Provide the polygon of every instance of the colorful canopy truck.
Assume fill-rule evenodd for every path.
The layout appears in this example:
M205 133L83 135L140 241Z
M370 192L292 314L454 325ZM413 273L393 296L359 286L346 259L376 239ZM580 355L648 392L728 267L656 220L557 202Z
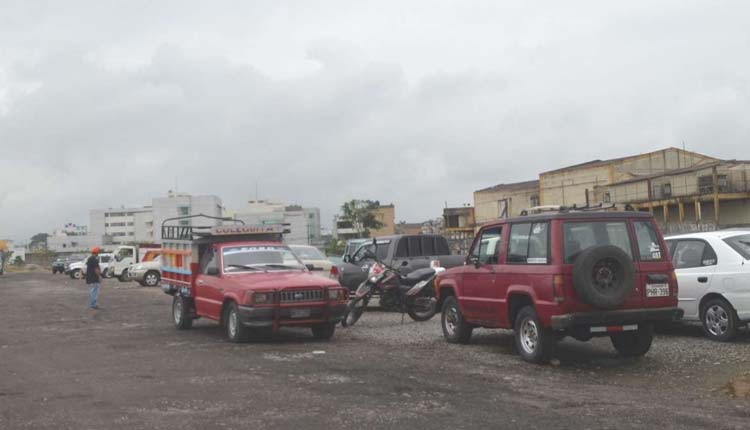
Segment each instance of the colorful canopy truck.
M166 225L171 222L200 217L216 220L238 222L234 220L197 215L166 220L162 226L162 257L161 278L163 292L173 296L172 316L177 329L190 329L195 319L204 317L218 322L225 327L229 341L240 342L259 337L269 337L285 326L310 327L315 338L328 340L333 336L336 325L345 315L348 296L346 290L333 280L313 274L282 241L283 233L288 232L282 224L249 226L242 224L199 227L180 225Z

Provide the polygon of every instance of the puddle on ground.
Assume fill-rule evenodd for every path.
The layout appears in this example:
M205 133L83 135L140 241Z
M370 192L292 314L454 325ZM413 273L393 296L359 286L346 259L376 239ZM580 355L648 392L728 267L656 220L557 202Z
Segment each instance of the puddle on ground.
M750 399L750 374L749 374L736 377L732 379L726 384L725 389L730 396L734 398L741 398Z

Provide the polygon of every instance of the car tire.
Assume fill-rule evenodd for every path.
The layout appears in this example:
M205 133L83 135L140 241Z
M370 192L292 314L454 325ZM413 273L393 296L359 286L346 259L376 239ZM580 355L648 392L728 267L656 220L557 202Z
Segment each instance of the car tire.
M540 364L548 362L554 351L556 340L554 331L549 328L543 327L533 306L527 306L520 309L515 319L514 328L514 336L516 349L523 360L532 363Z
M703 329L706 335L709 339L722 342L726 342L732 340L736 335L739 324L735 309L725 299L715 298L707 301L701 308L700 312Z
M70 273L71 278L74 279L78 280L82 279L83 275L81 269L76 269Z
M454 343L465 344L469 342L471 338L473 330L473 326L464 319L459 305L457 299L453 296L448 296L443 303L441 317L441 324L443 333L446 340L450 343Z
M154 287L158 285L160 281L160 276L159 272L152 270L153 271L148 271L144 276L143 281L143 285L146 286L150 287Z
M576 257L573 270L573 286L577 294L583 302L598 308L609 309L619 306L633 293L635 286L635 269L631 257L618 247L609 245L592 247L585 250Z
M637 331L619 332L610 336L611 342L620 355L626 357L640 357L646 354L649 350L652 344L654 333L654 327L652 323L640 323Z
M240 343L245 342L249 339L251 332L249 329L242 325L239 314L239 308L235 302L230 302L229 306L227 306L226 311L225 325L228 341L235 343Z
M123 282L127 282L129 281L128 276L127 269L123 269L122 274L117 277L118 281Z
M322 340L329 340L334 336L336 324L330 323L324 323L322 324L315 325L310 328L315 339Z
M192 311L193 303L191 299L176 295L173 299L172 314L175 327L179 330L186 330L192 328L193 322Z

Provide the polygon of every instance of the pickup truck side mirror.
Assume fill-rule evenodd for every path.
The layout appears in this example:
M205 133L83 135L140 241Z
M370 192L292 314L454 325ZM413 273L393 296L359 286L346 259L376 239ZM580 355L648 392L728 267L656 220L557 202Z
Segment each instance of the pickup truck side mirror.
M305 268L306 266L307 270L312 271L316 268L315 267L313 264L305 264Z
M219 271L217 267L211 267L206 269L206 275L213 276L217 276L219 275Z
M401 266L407 266L409 264L408 261L404 260L403 262L402 260Z

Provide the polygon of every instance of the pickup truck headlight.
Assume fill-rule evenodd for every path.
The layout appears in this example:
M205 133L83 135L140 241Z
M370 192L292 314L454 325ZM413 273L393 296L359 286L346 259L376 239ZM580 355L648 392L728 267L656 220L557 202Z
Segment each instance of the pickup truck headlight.
M273 293L253 293L252 298L252 303L257 304L264 304L272 302L272 297Z
M345 300L346 298L346 293L344 289L334 288L328 290L328 296L329 300Z

